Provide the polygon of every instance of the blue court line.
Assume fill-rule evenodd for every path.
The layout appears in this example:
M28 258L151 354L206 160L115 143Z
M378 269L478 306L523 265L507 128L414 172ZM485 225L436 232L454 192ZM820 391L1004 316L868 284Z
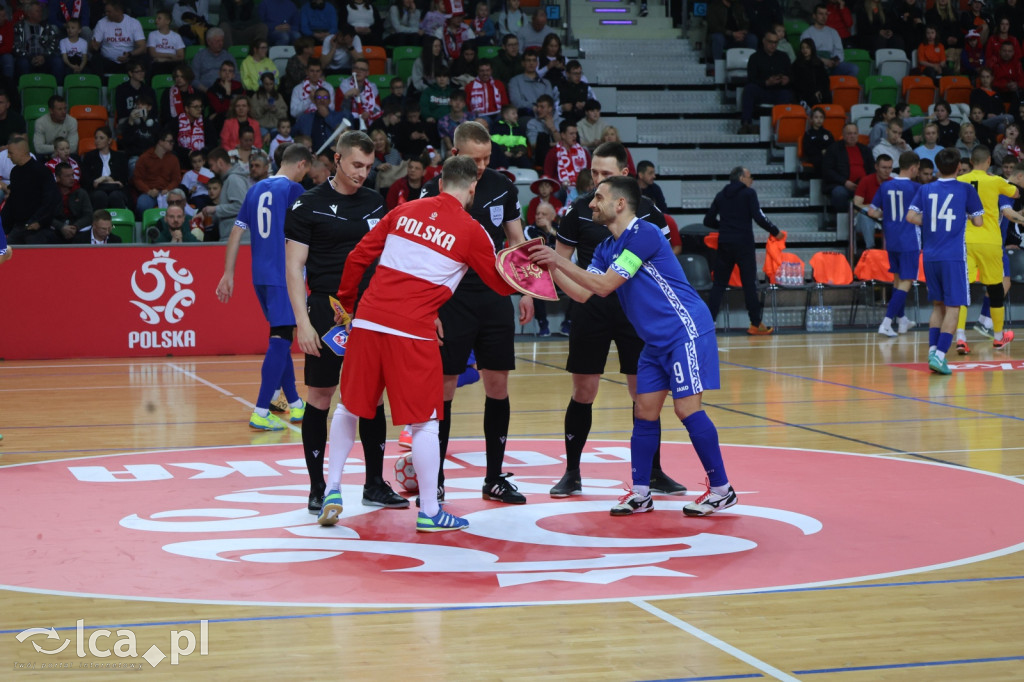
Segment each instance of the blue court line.
M1024 655L968 659L960 659L894 664L889 664L819 669L799 670L791 671L795 674L802 674L806 675L826 673L870 671L871 670L885 670L954 665L1015 661L1024 661Z
M358 611L296 614L210 619L205 619L209 623L236 623L365 616L487 610L492 609L521 608L531 606L559 606L560 604L531 603L525 604L451 606L420 608L406 608L369 611ZM851 589L866 589L886 587L900 587L938 584L967 583L1014 580L1024 580L1024 575L1019 576L1010 576L923 581L911 581L900 583L886 583L839 585L771 590L752 590L723 596L755 596L789 592L820 591ZM99 625L88 625L87 630L148 627L198 625L201 619L195 620L164 621ZM20 633L23 629L2 629L0 635ZM76 626L54 627L55 631L66 631L75 630ZM209 606L224 606L219 604Z
M1024 421L1024 417L1006 415L968 407L964 407L913 396L901 395L880 390L794 374L726 361L720 361L723 364L784 377L794 378L812 382L854 390L901 400L908 400L936 406L971 412L977 414L1020 421Z

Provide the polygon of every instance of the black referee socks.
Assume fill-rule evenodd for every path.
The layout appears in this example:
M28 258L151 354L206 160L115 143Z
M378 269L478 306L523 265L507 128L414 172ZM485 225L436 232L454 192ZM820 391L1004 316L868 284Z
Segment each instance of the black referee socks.
M387 432L387 425L383 405L378 405L374 419L360 418L358 426L359 437L363 448L365 467L365 481L367 485L383 483L383 458Z
M485 401L484 416L484 433L486 453L486 481L495 481L500 477L501 473L510 418L510 398L498 399L487 397Z
M310 480L310 493L320 496L324 495L326 485L323 472L328 430L327 422L328 410L323 410L315 407L311 404L307 403L301 427L301 433L305 460Z
M564 425L566 460L566 466L567 470L579 469L582 451L588 438L592 425L592 404L581 403L571 399L565 414Z

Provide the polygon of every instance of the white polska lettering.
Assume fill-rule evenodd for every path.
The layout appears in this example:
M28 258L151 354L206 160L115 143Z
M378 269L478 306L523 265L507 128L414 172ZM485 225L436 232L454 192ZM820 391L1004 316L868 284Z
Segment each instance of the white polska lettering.
M128 347L145 349L156 348L192 348L196 346L196 332L192 330L165 330L161 332L154 330L145 330L143 331L130 331L128 337Z

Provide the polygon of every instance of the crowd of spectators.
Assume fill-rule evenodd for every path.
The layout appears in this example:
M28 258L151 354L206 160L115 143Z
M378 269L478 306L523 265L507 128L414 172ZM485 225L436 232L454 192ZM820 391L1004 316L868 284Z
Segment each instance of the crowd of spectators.
M395 205L414 197L418 188L437 173L451 147L454 128L465 120L478 120L493 133L492 167L533 168L547 175L551 201L560 208L575 196L580 173L589 166L589 151L602 141L617 139L617 132L605 122L579 61L565 58L558 33L549 25L544 7L523 12L518 0L463 5L459 0L398 0L384 13L367 1L279 0L224 0L219 7L220 26L213 24L207 0L167 1L145 32L139 19L150 7L136 0L52 0L47 5L28 0L9 16L0 6L0 37L7 24L13 40L0 40L0 62L5 87L0 92L0 191L8 200L1 217L12 243L74 243L90 230L93 214L106 209L130 209L140 222L148 209L182 205L187 235L211 241L226 236L248 186L275 170L274 159L287 144L305 144L317 153L344 122L372 134L376 161L368 184ZM29 141L16 87L19 76L44 70L58 78L75 73L124 74L128 79L108 92L110 124L82 133L62 94L50 97L45 115L35 120ZM407 82L394 77L384 94L370 78L369 46L422 46ZM307 184L334 174L333 153L319 154ZM281 69L268 55L271 45L294 45L295 53ZM54 200L30 208L19 200L40 188ZM152 86L154 75L168 74L174 84L158 93ZM171 235L175 230L162 220L148 236ZM496 57L479 58L482 46L495 46ZM241 43L249 48L244 58L228 49ZM340 83L327 77L342 73Z

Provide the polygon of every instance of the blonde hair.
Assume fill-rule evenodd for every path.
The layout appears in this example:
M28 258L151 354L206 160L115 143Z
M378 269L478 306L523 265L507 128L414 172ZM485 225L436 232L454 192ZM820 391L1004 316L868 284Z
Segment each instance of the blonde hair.
M607 126L602 130L601 137L602 141L607 141L606 138L609 133L613 133L615 137L614 141L621 142L617 128L614 126Z

